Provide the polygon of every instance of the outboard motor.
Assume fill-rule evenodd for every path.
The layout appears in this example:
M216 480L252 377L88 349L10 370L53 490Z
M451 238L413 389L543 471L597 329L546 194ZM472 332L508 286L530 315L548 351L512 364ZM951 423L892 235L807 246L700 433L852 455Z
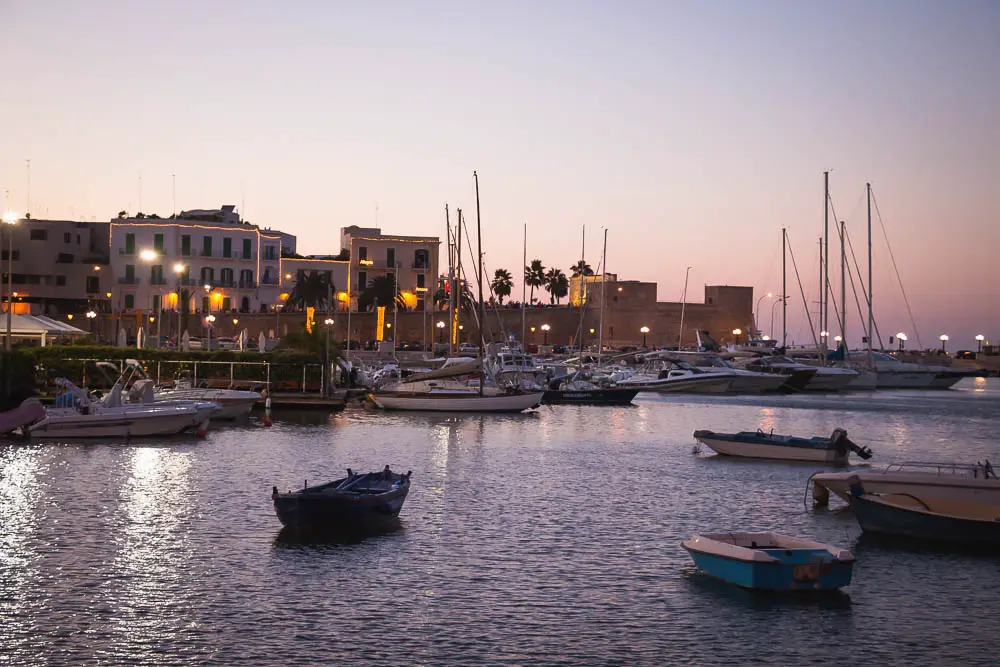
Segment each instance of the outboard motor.
M864 460L870 459L873 454L870 448L858 445L848 438L847 430L838 428L833 431L831 439L837 452L842 455L852 452Z

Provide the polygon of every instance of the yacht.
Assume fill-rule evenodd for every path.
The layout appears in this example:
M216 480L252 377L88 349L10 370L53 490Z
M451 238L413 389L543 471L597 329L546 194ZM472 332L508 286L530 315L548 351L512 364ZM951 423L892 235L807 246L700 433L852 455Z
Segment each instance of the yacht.
M830 392L843 390L858 376L858 372L847 368L823 366L812 366L801 363L781 354L752 360L745 367L750 370L769 372L773 372L784 375L789 375L788 385L792 388L806 391L815 391Z
M630 376L617 380L617 386L625 388L637 388L643 391L662 393L694 393L719 394L729 392L734 379L734 374L699 368L686 362L656 353L642 356L646 362L643 368Z
M155 387L152 400L157 403L183 401L192 401L213 402L219 404L221 411L213 418L221 420L234 420L247 416L255 404L263 400L260 393L253 391L193 387L188 373L184 370L170 387ZM129 402L142 402L141 397L140 381L135 381L129 394Z
M732 362L712 353L694 353L691 363L696 367L706 371L728 373L733 377L729 393L759 393L779 390L787 382L787 377L782 375L755 371L735 367Z
M901 361L890 355L880 352L871 352L871 359L876 376L876 385L878 389L912 388L925 389L930 389L937 379L938 371L932 367L924 366L919 364ZM849 360L863 362L868 362L868 353L863 351L856 351L849 354ZM935 388L946 388L957 382L959 377L945 387L940 385Z

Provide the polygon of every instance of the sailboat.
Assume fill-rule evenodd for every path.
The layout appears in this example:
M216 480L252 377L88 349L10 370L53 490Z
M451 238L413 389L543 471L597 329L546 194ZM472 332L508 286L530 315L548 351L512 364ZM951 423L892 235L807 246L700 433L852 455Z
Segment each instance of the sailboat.
M367 398L380 409L391 410L488 413L516 413L536 408L541 405L543 395L541 391L525 392L516 388L510 389L486 385L486 372L482 362L484 357L483 334L483 325L485 321L485 303L483 297L483 275L478 176L474 171L476 194L478 247L479 311L480 330L478 359L464 364L458 364L425 373L414 374L383 390L369 392ZM478 383L463 382L459 378L469 379L473 374L478 376Z

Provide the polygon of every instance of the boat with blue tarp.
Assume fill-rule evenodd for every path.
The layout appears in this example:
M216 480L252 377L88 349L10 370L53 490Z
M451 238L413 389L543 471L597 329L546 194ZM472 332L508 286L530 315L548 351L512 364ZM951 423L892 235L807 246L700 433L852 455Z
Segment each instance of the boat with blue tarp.
M722 455L746 458L773 459L804 461L843 465L847 463L849 455L853 453L863 459L871 459L872 451L867 447L859 446L848 438L847 430L836 428L830 437L813 437L807 438L769 433L757 428L756 432L718 433L708 430L695 430L694 435L696 440Z
M699 535L683 542L682 547L688 551L698 568L710 576L747 589L778 591L811 590L834 590L850 585L855 557L850 551L808 540L772 532L729 532Z

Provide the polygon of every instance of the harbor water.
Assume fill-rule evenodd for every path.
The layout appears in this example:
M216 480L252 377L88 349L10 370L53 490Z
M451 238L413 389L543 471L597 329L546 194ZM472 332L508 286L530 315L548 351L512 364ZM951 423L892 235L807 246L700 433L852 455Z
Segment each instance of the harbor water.
M116 443L0 444L0 661L16 665L101 664L435 664L816 664L997 665L1000 636L1000 556L863 539L855 519L835 498L829 509L812 509L805 483L819 465L726 460L694 447L693 430L764 430L797 435L827 435L838 426L875 452L872 464L909 460L1000 463L1000 379L966 379L948 392L891 391L871 394L732 397L640 395L631 407L547 406L531 414L498 416L381 413L353 405L340 414L277 415L270 429L252 424L216 428L203 440ZM710 579L694 568L679 542L701 531L772 529L855 550L854 584L835 595L788 596L748 592ZM306 543L281 534L270 500L272 484L284 490L341 477L344 469L379 470L388 463L397 471L413 470L412 487L395 532L348 540Z

